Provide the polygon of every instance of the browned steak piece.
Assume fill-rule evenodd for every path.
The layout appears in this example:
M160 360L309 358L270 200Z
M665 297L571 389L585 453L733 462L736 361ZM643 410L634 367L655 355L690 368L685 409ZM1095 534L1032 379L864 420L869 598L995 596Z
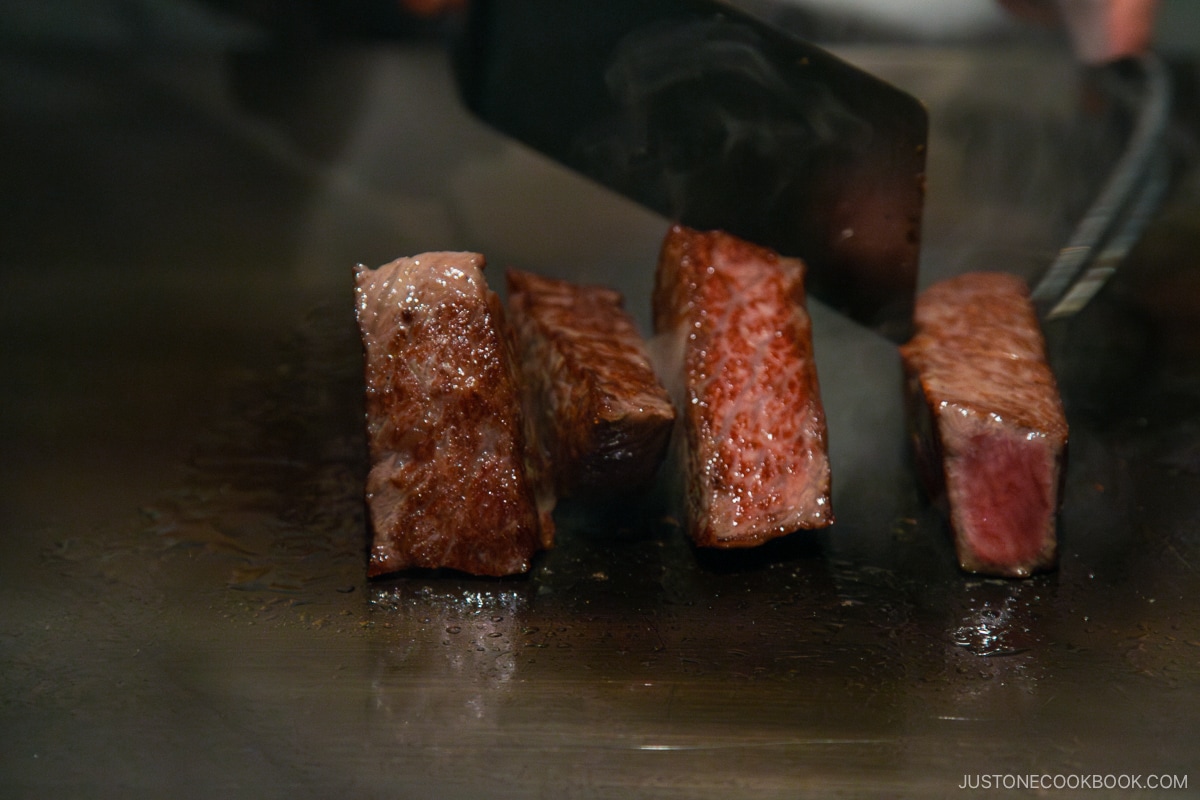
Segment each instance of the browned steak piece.
M676 225L669 231L661 251L653 298L655 329L667 339L669 369L681 377L678 401L683 427L685 496L689 533L699 546L750 547L798 529L825 527L833 522L824 410L821 403L811 340L811 323L805 307L804 264L721 232L700 232Z
M595 496L645 488L652 482L666 451L675 415L669 396L655 375L646 346L617 291L601 287L579 285L512 269L508 273L510 319L517 338L522 375L537 422L538 439L544 449L559 493Z
M482 273L484 257L471 253L427 253L398 260L374 270L360 267L356 269L356 310L365 353L366 419L371 465L365 489L374 536L367 574L374 576L409 568L451 568L476 574L497 576L525 572L541 544L538 515L525 463L525 444L516 373L498 298L488 288Z
M1023 577L1054 566L1056 559L1056 522L1068 429L1056 382L1047 362L1043 337L1025 283L1018 277L997 273L971 273L935 284L920 295L915 310L916 334L901 348L918 465L930 495L946 504L961 569L996 576Z

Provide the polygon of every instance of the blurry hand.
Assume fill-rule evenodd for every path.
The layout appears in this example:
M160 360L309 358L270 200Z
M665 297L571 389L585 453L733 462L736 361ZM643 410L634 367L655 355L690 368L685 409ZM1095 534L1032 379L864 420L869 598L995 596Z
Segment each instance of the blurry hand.
M434 17L439 15L465 6L467 0L399 0L401 7L413 15L426 18Z
M1150 45L1159 0L998 0L1000 4L1018 17L1045 24L1061 24L1065 26L1076 53L1081 60L1087 63L1102 63L1142 54Z

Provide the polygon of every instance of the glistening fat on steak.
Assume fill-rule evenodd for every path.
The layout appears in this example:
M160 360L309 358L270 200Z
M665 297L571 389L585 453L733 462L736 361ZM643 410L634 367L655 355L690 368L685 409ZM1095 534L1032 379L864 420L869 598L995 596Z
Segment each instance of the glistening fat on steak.
M425 253L374 269L356 268L356 310L365 354L366 418L371 465L365 491L374 535L367 574L374 576L410 568L450 568L476 574L497 576L525 572L543 543L531 480L525 469L525 442L516 373L499 298L487 288L482 272L484 257L471 253Z
M668 233L661 252L653 298L655 329L666 341L668 369L680 378L678 404L682 422L685 495L689 534L699 546L728 547L752 546L799 529L825 527L833 522L830 493L830 470L826 449L826 425L813 356L810 320L805 307L804 264L720 232L701 232L676 225Z
M604 287L578 285L512 269L507 273L510 320L515 332L524 385L532 400L526 410L537 419L538 438L560 494L595 496L650 486L665 454L675 415L671 401L654 372L648 351L618 292Z
M1008 577L1023 577L1054 566L1056 559L1056 525L1068 429L1055 378L1047 362L1043 337L1025 283L1018 277L997 273L971 273L938 283L923 292L916 304L914 337L901 348L918 465L931 496L945 500L960 565L966 571Z

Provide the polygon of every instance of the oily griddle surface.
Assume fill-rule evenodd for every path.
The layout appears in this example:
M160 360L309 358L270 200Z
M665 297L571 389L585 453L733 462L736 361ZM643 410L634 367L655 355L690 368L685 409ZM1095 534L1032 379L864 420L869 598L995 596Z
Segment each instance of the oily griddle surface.
M0 130L10 159L6 197L37 201L38 216L15 204L0 222L9 249L3 274L3 526L0 553L0 724L0 792L7 795L252 796L492 796L655 797L948 794L974 773L1193 773L1200 644L1198 397L1196 206L1184 195L1165 211L1116 283L1081 316L1048 331L1072 426L1059 571L1026 581L985 581L958 573L941 519L918 493L905 446L897 359L891 346L818 307L813 310L834 469L836 527L740 553L703 553L689 546L670 510L652 494L615 511L563 506L559 542L525 578L497 580L424 572L373 582L365 579L361 357L353 322L349 264L432 248L439 202L478 222L453 185L496 214L513 213L485 191L506 175L565 198L588 190L529 162L456 114L438 52L420 49L331 55L325 81L376 73L380 118L355 116L358 131L387 130L378 152L419 154L429 173L394 170L397 215L263 147L263 129L185 102L127 61L24 53ZM558 262L565 278L606 270L636 308L664 227L591 195L570 237L581 263ZM495 251L494 261L555 262L554 240L534 239L527 252L502 228L463 226L459 246ZM417 97L448 134L437 141L387 115ZM950 208L936 206L927 251L947 254ZM629 221L620 259L602 222ZM329 144L310 130L309 153Z
M208 787L303 780L302 794L349 785L518 796L542 787L571 786L582 795L725 796L728 791L788 792L798 785L939 792L966 773L1048 770L1188 772L1200 623L1195 597L1195 466L1172 434L1185 420L1102 431L1077 423L1064 509L1062 566L1056 573L1023 581L982 580L958 573L940 517L922 502L907 472L881 477L865 500L842 496L842 520L829 531L805 533L746 552L698 552L653 496L615 515L567 505L560 510L560 543L524 578L500 580L421 572L366 581L359 357L346 309L327 305L316 311L282 350L276 371L236 386L229 417L215 422L191 455L188 481L84 538L44 541L26 597L43 599L31 613L9 621L6 723L29 731L24 744L6 756L14 785L44 785L38 761L69 759L68 775L86 786L121 742L120 778L176 787L173 758ZM889 503L900 513L881 523L868 504ZM1164 738L1130 741L1130 730Z

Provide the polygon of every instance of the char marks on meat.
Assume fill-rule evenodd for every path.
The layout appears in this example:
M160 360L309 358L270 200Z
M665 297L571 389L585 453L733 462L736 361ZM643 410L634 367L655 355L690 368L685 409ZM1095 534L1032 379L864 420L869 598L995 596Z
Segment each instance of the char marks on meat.
M475 574L498 576L525 572L543 543L532 485L526 470L525 437L514 362L499 300L488 288L482 273L484 257L471 253L428 253L398 260L377 269L356 269L356 309L365 355L366 421L371 464L365 491L374 535L367 574L374 576L411 568L451 568Z
M664 371L680 377L677 401L683 429L684 491L689 533L697 546L748 547L800 529L824 527L832 523L830 468L826 448L826 425L813 356L810 321L805 305L804 264L721 232L702 232L676 225L669 231L661 251L653 298L655 328L666 344Z
M579 285L512 269L508 273L510 319L515 333L524 384L530 401L525 408L536 420L537 437L559 494L593 496L646 488L650 485L665 454L674 419L674 409L651 364L648 351L618 292L602 287Z
M918 298L915 315L916 333L901 349L918 466L929 494L946 505L960 565L965 571L1008 577L1023 577L1055 566L1057 549L1056 522L1069 431L1055 379L1046 359L1044 339L1025 284L1019 277L998 273L970 273L933 285Z

